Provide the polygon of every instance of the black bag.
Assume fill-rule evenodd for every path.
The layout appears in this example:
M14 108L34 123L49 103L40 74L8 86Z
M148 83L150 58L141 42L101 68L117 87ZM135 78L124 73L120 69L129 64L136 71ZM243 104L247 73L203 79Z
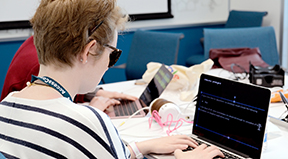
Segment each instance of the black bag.
M284 79L285 71L278 65L267 67L262 67L254 66L251 64L250 63L249 79L250 83L252 83L258 85L269 87L275 87L277 86L282 87L284 84Z

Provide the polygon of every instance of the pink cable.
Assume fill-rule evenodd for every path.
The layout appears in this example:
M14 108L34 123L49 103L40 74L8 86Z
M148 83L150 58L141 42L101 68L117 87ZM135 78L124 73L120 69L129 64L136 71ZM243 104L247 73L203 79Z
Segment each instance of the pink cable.
M152 115L149 119L149 127L150 129L152 124L153 120L154 119L163 129L163 123L162 125L161 119L158 112L155 110L153 110L152 114L150 115Z
M166 132L169 137L170 135L170 133L176 130L182 126L183 124L183 122L192 123L194 122L192 121L188 121L182 118L178 119L180 120L174 121L173 120L173 115L170 113L168 114L166 122L162 123L161 121L161 117L160 117L158 112L155 110L153 110L152 114L150 115L152 115L149 119L149 127L150 129L153 121L153 118L162 128L167 125L168 125L168 130ZM176 123L175 127L171 130L170 128L173 122L177 122ZM169 117L171 117L171 120L169 120ZM177 124L181 123L180 124L180 125Z

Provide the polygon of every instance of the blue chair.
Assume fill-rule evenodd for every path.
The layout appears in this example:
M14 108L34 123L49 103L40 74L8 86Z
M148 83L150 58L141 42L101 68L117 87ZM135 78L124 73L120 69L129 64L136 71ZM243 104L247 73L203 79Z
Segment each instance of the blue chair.
M142 78L142 76L147 69L146 65L150 62L156 62L163 63L167 65L175 64L177 63L177 59L180 41L184 36L182 33L172 33L152 31L136 30L133 36L131 45L126 64L113 67L116 68L125 68L125 72L127 80L138 79Z
M6 158L0 151L0 159L6 159Z
M227 21L225 25L225 28L231 28L248 27L258 27L262 25L263 17L267 15L269 13L265 11L264 12L246 11L242 11L232 10L229 12L229 16Z
M252 48L259 47L263 60L268 64L272 66L279 63L279 56L276 43L275 32L273 27L269 26L270 27L261 27L241 28L219 29L204 29L204 37L205 41L204 50L204 59L209 59L209 53L210 49L225 48L236 48L247 47Z
M247 11L243 11L231 10L229 13L229 15L226 23L224 27L225 28L235 28L254 27L259 27L262 25L263 17L267 15L269 13L265 11L263 12ZM191 66L195 64L198 64L207 59L205 58L203 53L201 54L202 53L198 54L195 54L191 56L186 60L186 64L187 66ZM201 38L200 41L203 46L205 45L204 38Z

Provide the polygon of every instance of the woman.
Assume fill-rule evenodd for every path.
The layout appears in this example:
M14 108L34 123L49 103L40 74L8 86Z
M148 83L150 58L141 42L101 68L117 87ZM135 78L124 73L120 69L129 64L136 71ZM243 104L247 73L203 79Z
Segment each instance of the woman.
M184 135L173 136L133 143L126 147L122 142L115 128L108 117L99 109L88 106L78 105L72 102L76 94L83 94L92 91L97 85L108 67L113 66L122 52L116 48L117 38L117 30L123 28L127 18L121 14L121 10L116 6L116 0L42 0L34 16L31 20L34 31L34 42L37 49L40 66L40 70L38 76L33 77L30 85L26 87L19 92L12 92L0 103L0 151L6 156L18 158L99 158L107 159L110 158L142 158L143 154L154 153L171 153L178 148L182 150L190 146L197 149L188 153L182 153L177 150L177 155L181 158L186 155L213 154L213 156L222 155L218 149L214 147L197 146L196 142L190 138Z
M19 48L15 54L11 62L6 75L1 95L1 102L10 92L15 91L19 91L26 87L26 83L31 80L31 75L38 75L40 65L38 61L37 51L33 41L34 41L33 35L23 42L23 44ZM104 90L98 87L94 92L90 92L84 95L76 95L73 101L76 103L82 103L92 101L89 106L95 106L100 109L104 111L107 107L115 105L120 103L120 101L115 99L119 99L136 100L138 97L131 96L126 94Z

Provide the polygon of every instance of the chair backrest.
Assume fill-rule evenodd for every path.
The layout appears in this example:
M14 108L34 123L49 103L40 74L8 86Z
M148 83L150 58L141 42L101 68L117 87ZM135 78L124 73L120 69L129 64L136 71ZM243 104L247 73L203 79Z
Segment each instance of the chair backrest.
M204 55L207 60L209 57L209 50L213 48L236 48L247 47L252 48L259 47L263 60L268 64L272 66L279 63L279 56L276 43L275 32L273 27L269 26L270 27L262 27L240 28L236 28L214 29L204 29Z
M269 12L264 12L246 11L242 11L232 10L229 12L229 16L227 21L225 25L225 28L245 27L257 27L262 25L263 17Z
M176 64L177 62L177 58L179 47L180 40L185 36L181 33L171 33L151 31L136 30L133 37L131 45L126 64L125 72L127 80L136 79L140 79L146 70L147 63L152 62L156 62L163 63L167 65Z
M6 158L0 151L0 159L6 159Z
M25 87L26 87L26 82L31 80L31 75L38 75L39 69L39 64L38 60L37 51L34 45L33 40L33 36L31 36L22 44L15 54L8 68L1 94L1 100L7 96L10 92L15 91L19 91Z

